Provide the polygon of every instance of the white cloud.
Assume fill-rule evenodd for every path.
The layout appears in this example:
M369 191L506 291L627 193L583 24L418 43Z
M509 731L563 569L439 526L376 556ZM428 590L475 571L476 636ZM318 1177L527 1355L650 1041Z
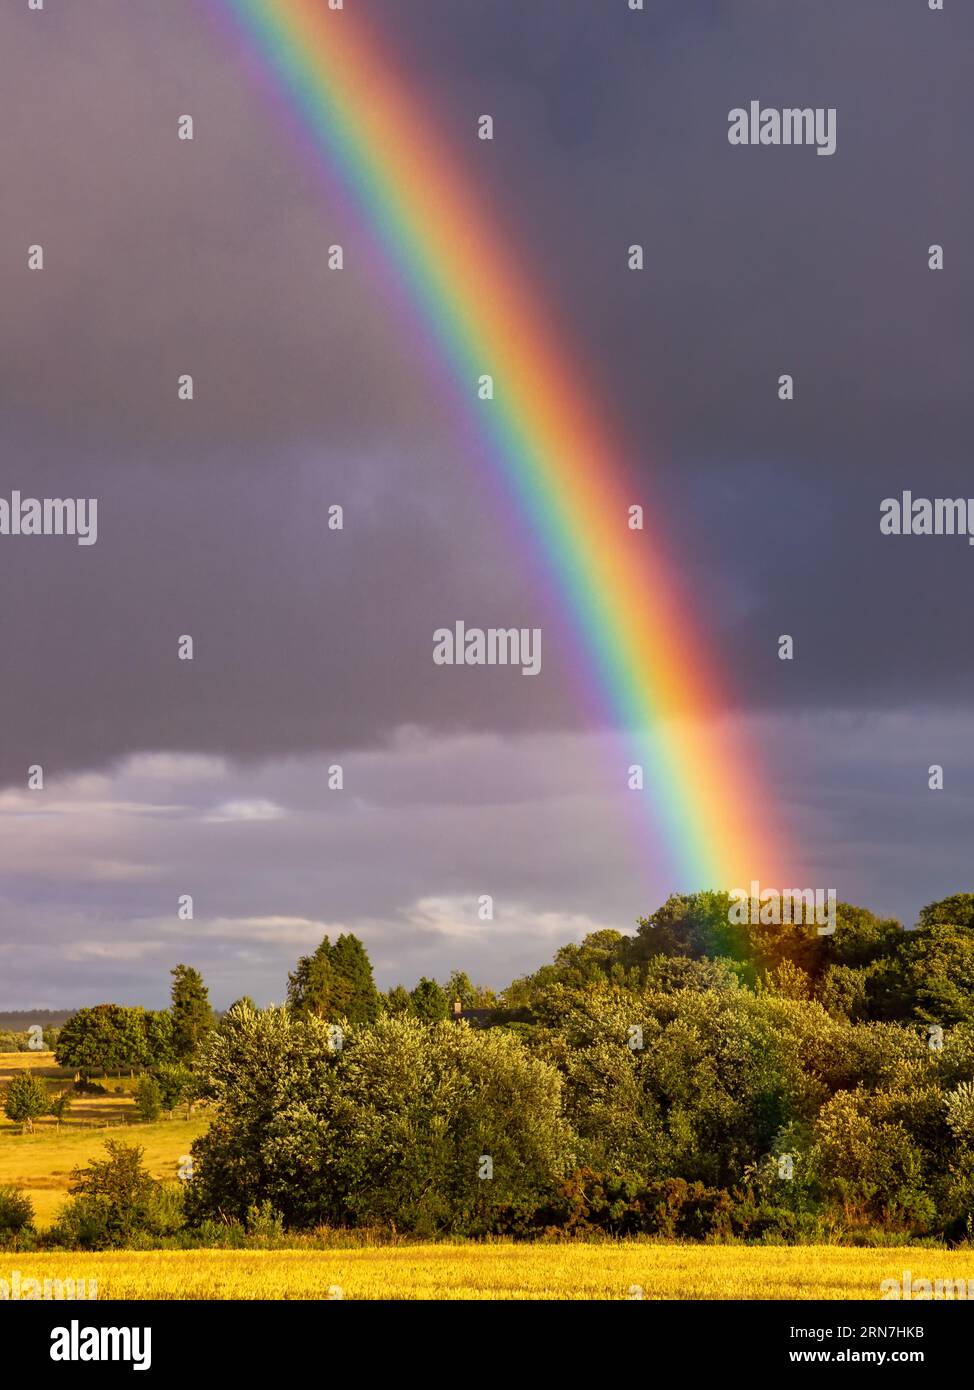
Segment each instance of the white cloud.
M210 823L251 822L279 820L285 816L284 809L272 801L261 798L226 801L205 816L204 820Z
M157 753L139 753L128 758L122 763L119 774L122 779L144 780L172 784L190 784L225 779L228 773L228 764L225 758L217 756L161 752Z
M167 943L155 940L135 941L113 940L92 940L68 942L63 952L65 960L76 963L91 960L108 961L137 961L156 954L165 949Z

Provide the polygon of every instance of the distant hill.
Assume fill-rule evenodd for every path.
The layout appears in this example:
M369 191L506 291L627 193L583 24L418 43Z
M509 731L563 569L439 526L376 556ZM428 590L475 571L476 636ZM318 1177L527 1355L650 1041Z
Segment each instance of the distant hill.
M55 1010L36 1009L16 1011L0 1012L0 1031L9 1032L24 1032L33 1024L50 1027L59 1027L77 1012L77 1009Z

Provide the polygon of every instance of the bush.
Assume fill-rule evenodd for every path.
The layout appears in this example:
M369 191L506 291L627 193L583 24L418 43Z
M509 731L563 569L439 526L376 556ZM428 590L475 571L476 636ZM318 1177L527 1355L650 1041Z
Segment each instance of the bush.
M139 1232L155 1232L159 1222L161 1198L159 1190L162 1185L151 1178L142 1165L143 1148L108 1139L105 1145L108 1158L94 1161L87 1168L74 1169L69 1190L73 1197L61 1211L52 1234L56 1243L88 1249L103 1249L127 1246Z
M33 1227L34 1211L31 1200L27 1194L12 1185L0 1186L0 1241L20 1234Z

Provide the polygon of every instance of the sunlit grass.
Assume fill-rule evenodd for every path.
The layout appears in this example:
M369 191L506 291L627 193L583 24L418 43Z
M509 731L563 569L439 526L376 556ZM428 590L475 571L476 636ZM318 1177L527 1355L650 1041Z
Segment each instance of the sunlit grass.
M49 1226L68 1193L71 1170L103 1155L105 1139L116 1138L145 1147L144 1165L154 1177L173 1180L178 1176L179 1159L188 1153L192 1140L204 1131L209 1120L200 1112L185 1119L183 1106L174 1118L146 1124L139 1121L132 1094L137 1078L99 1078L108 1094L89 1096L72 1094L70 1111L59 1127L51 1117L35 1120L34 1134L24 1134L0 1112L0 1185L12 1184L24 1189L34 1204L38 1228ZM27 1068L40 1075L52 1097L73 1084L74 1072L57 1069L52 1053L0 1053L0 1088L18 1071Z
M436 1245L330 1251L194 1251L21 1254L0 1257L23 1277L96 1279L100 1298L151 1299L360 1299L501 1300L524 1299L621 1300L636 1298L672 1300L759 1299L879 1299L881 1280L901 1278L904 1270L911 1270L915 1278L974 1279L974 1253L923 1248L861 1249L826 1247L729 1247L640 1244L596 1245ZM0 1277L10 1277L0 1265Z

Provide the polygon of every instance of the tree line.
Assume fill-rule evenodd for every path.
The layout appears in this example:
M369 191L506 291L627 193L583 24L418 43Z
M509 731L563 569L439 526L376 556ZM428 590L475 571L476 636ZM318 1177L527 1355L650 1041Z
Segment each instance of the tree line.
M629 935L604 930L559 950L552 962L493 997L456 972L444 986L378 991L363 943L347 935L296 962L284 1006L260 1009L245 999L192 1034L192 1092L212 1109L212 1124L194 1143L192 1179L148 1204L167 1216L139 1238L191 1243L219 1226L311 1233L324 1227L359 1227L420 1235L650 1235L688 1239L972 1241L974 1235L974 894L960 893L924 908L914 931L858 907L838 905L836 932L732 923L726 893L673 896ZM476 1013L472 1023L450 1019L451 992Z

